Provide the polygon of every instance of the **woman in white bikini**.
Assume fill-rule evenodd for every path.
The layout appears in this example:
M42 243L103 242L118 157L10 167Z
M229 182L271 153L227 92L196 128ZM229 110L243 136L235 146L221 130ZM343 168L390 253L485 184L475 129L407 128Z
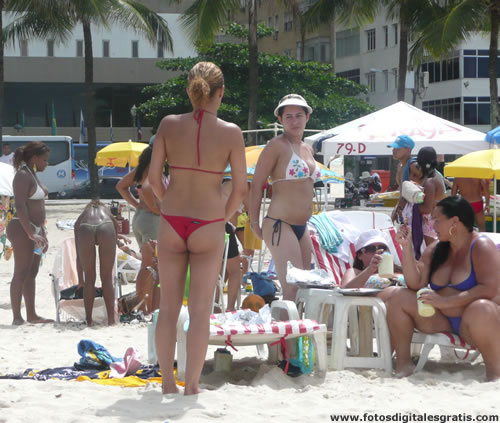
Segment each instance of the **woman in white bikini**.
M296 288L286 283L287 260L296 268L310 269L312 248L306 221L312 216L313 183L320 175L320 170L313 157L312 147L302 141L305 127L313 110L301 95L289 94L281 99L274 113L283 126L284 133L270 140L259 158L252 184L251 191L249 213L252 228L257 236L265 241L272 255L283 291L283 300L295 300ZM270 176L273 190L271 204L261 226L259 219L262 195L262 188Z
M47 250L48 246L47 234L44 227L45 221L45 199L48 193L47 189L43 186L35 173L42 172L48 165L49 149L43 142L30 142L24 146L17 148L14 155L14 166L16 173L13 182L16 212L14 217L7 227L7 236L12 245L14 254L14 273L10 289L11 304L13 315L13 325L20 325L25 322L21 314L21 301L24 296L27 321L31 323L49 323L53 321L38 316L35 310L35 281L40 264L41 254Z

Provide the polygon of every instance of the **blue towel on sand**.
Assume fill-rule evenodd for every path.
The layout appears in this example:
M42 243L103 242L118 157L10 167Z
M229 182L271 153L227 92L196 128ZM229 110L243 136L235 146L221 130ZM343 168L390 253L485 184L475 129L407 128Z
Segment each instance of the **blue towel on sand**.
M80 360L79 364L81 368L96 369L109 369L109 365L113 362L119 361L123 361L123 358L118 358L111 355L106 348L101 345L90 340L82 339L78 344L78 352L82 358Z
M319 236L319 242L321 247L326 250L330 253L337 253L337 247L342 244L344 240L341 234L337 229L330 218L324 213L320 213L320 214L312 216L309 220L316 228L318 232Z

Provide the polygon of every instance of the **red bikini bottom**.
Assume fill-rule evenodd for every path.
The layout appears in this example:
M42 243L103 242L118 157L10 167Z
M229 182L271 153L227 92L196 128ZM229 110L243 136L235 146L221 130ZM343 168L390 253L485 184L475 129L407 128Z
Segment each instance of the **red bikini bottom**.
M186 242L192 232L206 225L211 223L220 222L226 219L222 218L211 220L195 219L195 218L180 216L172 216L161 213L161 215L173 228L181 238Z

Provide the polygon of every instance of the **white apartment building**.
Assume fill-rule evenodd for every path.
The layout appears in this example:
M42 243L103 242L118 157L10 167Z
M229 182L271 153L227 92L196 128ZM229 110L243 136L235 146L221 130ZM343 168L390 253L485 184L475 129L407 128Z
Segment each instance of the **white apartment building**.
M58 43L53 40L33 41L20 40L15 46L6 46L4 63L5 75L5 96L4 100L3 135L46 135L51 133L52 104L55 112L58 135L68 135L78 140L80 123L80 110L85 111L84 84L84 56L83 31L81 27L76 27L70 39L63 43ZM137 139L137 132L131 112L132 105L142 103L147 97L140 91L148 85L164 82L175 73L161 70L154 64L163 58L196 56L197 52L182 28L178 19L181 15L182 8L160 0L143 0L145 4L157 12L167 21L173 40L173 52L168 52L163 48L151 45L143 35L115 24L108 29L92 26L97 134L97 140L109 140L111 122L115 140ZM141 123L144 140L149 140L152 129ZM3 13L5 26L13 19L9 13Z

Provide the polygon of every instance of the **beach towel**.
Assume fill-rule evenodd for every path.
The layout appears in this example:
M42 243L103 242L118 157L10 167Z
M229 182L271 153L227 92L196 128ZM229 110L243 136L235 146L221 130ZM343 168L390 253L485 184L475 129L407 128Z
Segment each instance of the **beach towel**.
M321 247L330 253L337 253L337 247L341 245L344 241L343 237L334 224L330 218L324 213L320 213L320 214L312 216L309 220L316 228L319 235L319 240Z

